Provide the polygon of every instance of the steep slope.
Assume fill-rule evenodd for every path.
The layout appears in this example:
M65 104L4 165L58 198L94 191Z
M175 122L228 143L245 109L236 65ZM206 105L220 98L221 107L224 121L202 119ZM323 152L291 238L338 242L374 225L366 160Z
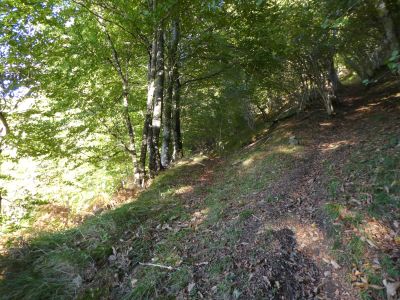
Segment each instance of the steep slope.
M271 132L267 130L253 143L226 158L196 157L182 162L156 179L150 188L129 204L88 220L78 228L57 234L41 236L22 247L10 250L2 259L3 272L0 287L0 299L146 299L150 298L237 299L261 298L266 299L384 299L400 279L399 261L400 129L400 87L397 81L391 80L368 89L362 87L346 89L336 117L328 118L322 111L312 110L282 123ZM289 137L295 135L299 145L289 144Z

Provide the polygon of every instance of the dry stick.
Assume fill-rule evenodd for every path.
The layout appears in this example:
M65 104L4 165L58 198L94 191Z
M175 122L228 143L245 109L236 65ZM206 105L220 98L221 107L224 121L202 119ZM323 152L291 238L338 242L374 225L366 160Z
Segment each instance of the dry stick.
M162 268L170 270L178 270L178 268L176 268L169 266L162 265L158 264L146 263L140 263L139 261L139 265L148 266L150 266Z

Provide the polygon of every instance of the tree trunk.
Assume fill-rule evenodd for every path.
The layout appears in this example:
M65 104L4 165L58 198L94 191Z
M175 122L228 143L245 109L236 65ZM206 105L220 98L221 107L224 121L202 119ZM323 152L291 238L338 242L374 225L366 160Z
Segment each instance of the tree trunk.
M140 163L140 167L145 175L146 158L147 152L148 150L150 153L150 148L152 148L152 123L153 113L154 95L155 87L156 65L157 43L156 32L154 35L149 55L148 72L148 89L146 107L146 111L144 124L143 128L141 150Z
M129 143L127 149L131 158L133 167L134 180L135 184L139 185L139 187L142 183L143 178L139 168L138 167L137 156L135 144L135 135L131 120L129 113L129 93L128 88L126 83L124 83L123 92L123 110L126 126L128 131L129 139Z
M0 121L1 125L0 130L0 136L6 136L9 132L9 126L7 121L3 113L0 110Z
M385 33L385 38L386 42L390 47L390 51L399 50L399 42L395 29L394 23L386 4L386 1L382 0L379 4L378 7L378 11L380 15L383 26Z
M172 132L173 140L173 152L172 159L175 160L179 159L183 157L183 148L181 132L180 111L180 86L179 73L177 70L176 74L176 78L173 85L172 101L173 105L172 110L173 108L172 117L172 124L173 128Z
M328 78L329 76L329 81L331 82L334 94L337 96L337 92L341 89L342 86L338 76L337 71L334 64L334 61L333 56L330 60L329 67L328 73L329 72Z
M164 102L163 111L163 138L161 156L161 164L163 168L169 167L171 156L170 151L172 116L172 105L173 87L174 83L177 79L177 52L179 40L179 20L173 20L171 26L171 38L169 50L168 69L168 84L166 97Z
M173 83L173 72L168 65L167 84L167 89L163 107L163 120L162 139L161 158L161 162L162 168L166 168L169 166L171 157L170 154L171 130L172 97Z
M161 124L162 110L164 87L164 42L163 31L160 27L157 31L157 44L156 67L156 73L154 95L155 98L153 110L152 127L152 144L150 148L149 155L149 164L150 176L154 177L161 168L160 154L159 149L159 139Z

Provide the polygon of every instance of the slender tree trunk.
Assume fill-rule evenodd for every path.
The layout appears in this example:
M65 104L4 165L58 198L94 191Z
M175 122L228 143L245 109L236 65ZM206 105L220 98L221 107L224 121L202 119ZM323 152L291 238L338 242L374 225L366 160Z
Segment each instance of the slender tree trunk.
M0 136L4 136L8 134L9 132L9 126L7 121L3 113L0 110L0 126L1 124L0 131Z
M155 87L156 65L157 43L156 32L154 35L151 47L149 56L148 71L148 89L146 107L146 111L144 124L143 128L141 150L140 163L140 167L145 175L146 161L146 157L148 150L150 153L150 148L152 148L152 126L154 95Z
M171 133L172 119L172 105L173 89L174 83L177 79L177 54L179 39L179 20L173 20L171 26L171 38L169 50L168 68L168 72L167 76L168 80L167 92L163 108L163 138L161 156L161 163L163 168L167 168L170 163L171 157L170 152Z
M142 180L143 180L141 172L139 167L138 166L136 149L135 142L135 135L130 116L129 111L129 92L128 87L126 83L124 83L123 92L123 112L126 125L128 131L129 139L129 143L127 149L131 158L133 167L134 179L135 184L140 185L142 184Z
M337 92L341 89L342 86L338 76L337 71L334 64L334 61L333 56L330 60L329 64L329 68L328 73L329 71L328 77L330 82L331 82L334 94L337 96Z
M170 154L171 130L172 97L173 85L173 79L171 67L169 64L168 68L168 72L166 77L167 79L167 89L163 107L163 122L162 137L161 158L161 162L162 168L166 168L169 166L171 157Z
M139 187L142 183L143 178L142 173L138 165L135 141L135 134L134 130L130 116L129 107L129 83L128 68L123 69L120 55L115 47L111 37L105 26L101 20L100 23L103 27L104 32L111 49L112 55L111 63L117 72L121 80L122 86L122 101L123 117L125 121L127 132L128 130L129 142L127 146L125 143L125 149L131 157L133 169L134 181ZM126 65L128 65L129 58L126 62Z
M183 157L183 148L181 131L180 112L181 108L180 107L180 86L179 73L177 70L176 75L176 79L174 82L173 86L172 101L173 105L172 120L172 124L173 128L172 132L173 140L173 152L172 159L175 160L179 159Z
M156 73L154 95L155 98L153 110L152 127L152 144L150 148L149 157L149 162L150 176L154 177L161 168L160 154L159 149L159 138L161 126L162 109L164 89L164 42L163 31L160 27L157 31L157 44L156 67Z

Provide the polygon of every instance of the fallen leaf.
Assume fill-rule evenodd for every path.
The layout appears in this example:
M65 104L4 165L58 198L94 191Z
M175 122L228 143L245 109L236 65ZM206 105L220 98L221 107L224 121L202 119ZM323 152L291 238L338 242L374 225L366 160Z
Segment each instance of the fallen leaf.
M400 226L398 221L394 221L393 224L395 228L399 228L399 226Z
M195 283L189 283L188 288L188 292L190 293L193 289L195 287Z
M131 285L133 289L136 285L136 283L139 281L135 278L132 278L131 281Z
M383 283L386 288L386 291L388 299L389 300L395 299L397 292L397 290L400 286L400 281L396 282L389 282L385 279L384 278Z
M275 281L275 284L278 290L280 289L280 285L279 281Z
M331 272L329 271L325 271L324 274L325 277L327 277L331 276Z
M336 261L332 260L330 262L334 268L335 269L340 269L340 266Z
M239 299L239 298L241 294L241 292L237 289L236 289L233 291L233 295L234 299Z
M379 290L384 289L384 287L372 284L368 285L368 287L374 289Z

